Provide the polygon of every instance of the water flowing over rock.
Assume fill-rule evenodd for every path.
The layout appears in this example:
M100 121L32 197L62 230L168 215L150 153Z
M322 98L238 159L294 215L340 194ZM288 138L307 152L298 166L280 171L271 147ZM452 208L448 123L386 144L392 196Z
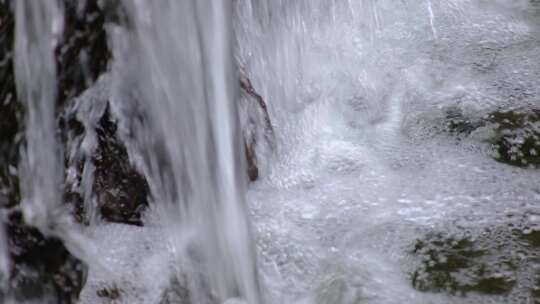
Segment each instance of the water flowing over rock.
M267 152L275 150L275 136L266 103L262 97L255 89L247 76L240 74L240 85L241 91L239 103L240 120L241 120L245 154L247 162L247 174L251 182L254 181L259 177L259 163L261 158L268 158Z
M539 300L537 292L537 283L539 260L538 250L540 243L540 235L535 222L529 222L527 216L515 215L507 218L506 223L499 226L469 231L465 230L455 235L449 235L445 233L429 233L415 242L411 254L420 259L420 264L411 274L411 281L414 287L422 291L449 293L463 297L471 293L508 296L510 301L518 303L528 301L532 303Z
M0 0L0 303L160 304L279 303L318 304L473 304L540 303L540 102L540 2L536 0L430 0L408 1L378 0L181 0Z
M526 168L529 167L537 167L540 163L539 155L540 143L540 111L537 109L503 109L495 111L481 117L466 117L459 109L451 108L446 110L446 130L462 139L474 132L481 132L487 134L483 140L490 144L491 156L499 162L514 166Z
M10 282L7 288L7 297L13 296L19 300L32 298L36 299L52 297L51 301L61 303L74 303L82 286L85 264L68 252L61 239L50 236L44 236L40 231L24 222L18 209L20 199L18 171L19 153L23 137L23 118L26 112L19 102L22 97L15 89L13 60L14 24L13 10L16 3L11 1L4 1L0 4L2 63L1 73L2 77L1 113L2 133L1 147L2 151L0 167L2 179L2 207L9 241L7 246L11 267ZM98 74L104 71L104 67L83 61L80 57L86 57L85 52L100 60L107 60L107 56L102 56L107 49L104 40L103 18L96 9L95 2L89 1L78 8L82 11L75 12L75 1L66 1L65 6L66 11L65 30L56 50L55 59L59 74L56 90L61 93L57 100L59 106L91 85ZM98 14L96 22L89 21L91 14ZM87 64L92 64L92 72L86 72ZM98 35L101 27L101 37L96 39ZM81 28L87 29L81 35Z
M165 233L164 238L174 249L173 256L177 263L198 264L201 269L178 269L177 276L186 275L191 278L189 287L192 302L206 302L208 288L220 301L239 296L253 303L259 303L260 299L254 255L243 195L244 184L238 172L243 172L244 164L239 143L241 138L238 122L231 39L231 5L230 1L142 2L123 1L128 17L133 23L131 27L117 27L111 38L115 44L114 55L118 60L113 76L115 82L112 103L113 110L123 123L119 127L127 143L130 157L139 157L139 164L149 180L150 190ZM137 62L137 73L132 69Z

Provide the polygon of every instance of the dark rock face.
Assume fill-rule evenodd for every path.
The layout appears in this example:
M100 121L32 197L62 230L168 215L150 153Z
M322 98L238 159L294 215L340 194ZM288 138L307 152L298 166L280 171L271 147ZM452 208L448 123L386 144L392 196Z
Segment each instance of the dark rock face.
M101 74L106 71L112 55L107 43L107 38L105 24L107 15L99 5L99 0L87 0L83 1L73 0L64 0L64 28L63 39L56 49L57 68L59 91L58 101L61 104L77 96L83 91L92 85Z
M108 299L112 301L120 299L122 294L124 291L121 289L114 285L114 286L108 288L106 287L100 289L96 292L98 297Z
M21 105L18 101L14 81L12 51L13 41L14 21L9 2L1 1L0 6L0 78L2 85L0 89L0 193L0 212L10 215L5 223L8 236L8 249L12 267L8 290L4 297L13 297L18 300L48 298L57 303L74 303L77 295L82 286L83 275L85 266L77 259L68 252L60 240L42 235L37 229L27 226L22 220L21 214L13 210L19 203L19 189L16 169L18 165L19 149L21 142L21 118L23 113Z
M24 110L18 100L14 81L13 60L14 24L12 9L12 1L0 1L0 80L2 84L0 89L0 215L5 214L5 222L12 268L8 290L0 298L13 297L18 300L33 299L47 299L54 303L75 303L83 284L86 265L70 254L60 239L46 236L23 222L21 214L15 209L20 201L17 171L23 127ZM58 108L62 108L68 102L87 88L106 70L110 55L107 45L104 25L105 17L96 0L79 1L67 0L63 1L65 12L65 31L56 51L58 78ZM72 128L77 128L76 124L69 124L59 116L59 126L62 131Z
M94 84L98 77L108 69L112 54L107 42L106 23L119 21L121 11L116 1L86 0L88 1L65 0L64 6L65 14L64 39L56 49L58 63L59 103L63 108L68 108L73 98L78 96L85 90ZM116 124L112 119L107 108L95 130L85 130L84 125L74 116L64 115L60 120L60 128L65 138L83 136L85 132L97 132L98 146L91 160L95 167L93 183L93 188L96 198L100 216L107 221L141 225L141 212L147 206L148 186L144 177L130 165L126 150L116 134ZM66 188L65 199L71 205L78 220L85 223L85 213L83 199L79 193ZM85 159L79 159L76 165L80 182L80 176L84 167Z
M108 109L107 109L100 121L97 131L98 137L98 147L93 160L94 164L96 168L94 178L94 191L97 195L98 206L102 217L108 221L138 225L142 225L141 218L142 211L148 206L148 202L149 188L145 178L129 163L127 152L125 148L118 139L116 135L116 124L111 120Z
M242 124L245 155L247 163L247 174L250 181L254 181L258 179L259 175L259 168L257 152L261 146L265 146L269 149L273 149L274 143L274 132L266 104L263 98L255 89L248 77L241 73L240 80L241 95L240 102L240 108Z
M0 207L11 207L17 203L19 198L18 191L18 179L14 170L17 166L19 155L19 147L21 140L20 132L21 128L19 121L22 114L22 109L17 100L13 69L13 44L14 20L10 8L9 3L0 2L0 110L0 200Z
M10 217L10 222L7 227L7 232L9 236L9 247L11 255L12 269L8 294L17 300L42 299L50 299L52 303L76 303L78 295L82 288L85 279L86 265L69 253L60 239L53 237L45 237L36 229L25 225L22 221L20 214L15 214Z
M97 216L104 221L137 225L142 225L142 213L148 205L149 188L146 179L130 162L126 147L122 141L117 131L118 121L111 115L108 91L108 77L106 76L75 100L72 106L65 111L64 116L68 126L63 130L67 133L66 148L66 166L69 170L70 176L66 179L66 183L64 200L73 211L74 215L78 222L87 224Z

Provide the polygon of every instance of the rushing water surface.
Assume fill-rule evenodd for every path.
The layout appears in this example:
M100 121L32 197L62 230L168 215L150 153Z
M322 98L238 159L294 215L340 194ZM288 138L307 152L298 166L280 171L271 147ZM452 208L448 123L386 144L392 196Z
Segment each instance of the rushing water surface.
M23 209L26 221L71 243L70 249L89 264L88 276L80 297L80 303L110 303L97 292L105 287L120 289L119 303L158 303L173 285L191 295L193 303L311 303L316 304L385 303L534 303L528 293L534 276L524 270L519 272L513 290L504 295L431 293L414 290L410 277L418 263L410 253L415 241L430 232L477 234L485 228L527 223L527 230L540 226L540 182L538 169L513 167L494 161L486 141L491 131L481 127L459 140L443 128L449 109L458 109L465 116L475 120L501 108L529 109L540 106L540 8L537 1L517 0L298 0L124 1L127 24L110 26L108 34L113 45L114 61L110 71L76 101L76 109L87 126L97 119L109 100L131 159L149 180L153 203L145 216L143 227L103 223L96 218L85 228L76 228L58 211L56 183L60 164L53 123L54 69L49 67L55 26L54 15L60 13L42 3L17 2L17 81L27 96L27 144L24 161ZM260 179L248 185L243 175L245 164L240 158L242 126L238 117L237 67L266 101L275 134L274 148L259 146ZM94 135L86 133L85 154L95 150ZM0 273L6 267L0 251ZM171 303L182 303L182 291Z

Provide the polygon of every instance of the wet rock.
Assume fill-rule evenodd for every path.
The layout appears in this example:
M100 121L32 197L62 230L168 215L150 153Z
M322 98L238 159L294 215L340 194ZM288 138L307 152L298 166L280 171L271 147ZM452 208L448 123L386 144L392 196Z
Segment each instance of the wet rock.
M64 32L55 51L57 66L58 90L57 104L60 114L70 107L75 97L93 85L99 76L107 70L112 54L107 43L106 28L106 22L112 19L103 6L103 1L95 0L78 1L74 0L63 0L64 16ZM81 123L72 117L59 115L59 128L65 146L70 137L79 136L85 131ZM79 222L83 222L83 197L76 191L70 188L71 184L68 182L64 194L64 201L73 209L73 213ZM66 166L70 165L66 158ZM82 169L83 162L78 165Z
M518 235L520 239L521 239L527 242L531 247L540 249L540 230L536 229L528 229L525 231L519 230L515 230L514 233Z
M13 1L0 1L0 80L2 84L0 90L0 215L5 214L5 221L8 243L8 250L12 265L7 293L20 301L30 299L49 300L53 303L75 303L84 280L85 266L80 260L71 255L59 238L45 236L36 229L23 222L21 214L17 209L20 200L18 175L17 171L20 149L23 137L23 123L24 111L18 99L14 81L13 60L14 22L11 8ZM108 57L102 15L96 5L97 1L79 1L65 0L64 4L65 10L65 33L56 50L59 89L58 104L63 104L89 86L106 68ZM59 118L59 126L63 129L74 127L66 124Z
M413 286L420 291L447 292L454 295L458 294L462 295L472 291L489 294L505 294L512 290L516 280L512 277L501 275L502 272L492 272L492 266L483 260L490 253L484 248L480 248L469 237L458 238L441 234L428 235L424 240L418 240L414 247L413 254L421 256L421 265L411 276ZM511 269L515 267L511 261L504 261L505 264L498 265L498 267Z
M105 287L101 289L97 290L96 295L101 298L105 298L111 300L117 300L121 298L121 295L124 291L120 288L115 285L111 286L113 287Z
M540 272L536 274L535 283L535 284L531 290L531 294L532 296L535 300L534 304L540 303Z
M257 158L255 150L255 141L246 142L246 139L244 139L244 145L245 155L247 163L247 174L250 181L254 181L258 179L259 175L259 170L257 166Z
M57 64L57 76L58 88L57 107L60 113L64 112L78 95L88 88L92 86L99 76L106 71L112 56L107 43L106 30L107 13L100 5L102 1L94 0L77 1L71 0L62 0L62 4L64 11L64 31L55 52ZM68 141L68 137L82 134L84 129L80 123L71 117L59 115L59 128L64 144ZM64 201L74 209L74 213L80 222L83 211L83 199L77 191L72 191L68 182L64 195Z
M49 299L54 303L75 303L84 283L87 266L68 252L61 240L54 237L46 237L37 230L24 224L20 214L13 213L6 228L9 238L9 251L12 264L11 275L7 294L19 301L28 300L38 300Z
M109 62L112 56L107 43L106 27L106 19L107 15L100 5L100 1L96 0L87 0L83 1L71 0L64 0L64 30L63 37L56 49L57 68L59 92L58 101L62 104L77 96L86 89L92 85L101 74L107 70Z
M531 109L533 110L515 110L492 112L487 118L487 120L495 131L495 137L490 140L492 144L494 152L493 156L498 161L507 164L520 167L536 167L540 166L540 110Z
M0 2L0 106L0 207L12 207L17 203L19 198L18 179L16 169L19 157L19 148L21 141L21 129L20 118L22 115L22 108L17 99L13 69L13 42L14 20L8 2Z
M419 291L430 292L441 292L461 296L471 293L490 295L505 296L510 302L523 298L524 294L530 293L526 296L540 301L540 292L538 292L538 279L529 279L535 277L534 270L540 268L540 253L538 249L540 245L540 230L531 229L524 225L518 228L511 223L506 226L487 228L478 233L467 232L462 234L442 233L429 233L417 240L411 253L419 262L410 277L413 287Z
M96 0L77 1L73 0L64 0L65 21L63 38L56 51L58 65L59 105L64 109L60 118L60 126L65 145L74 138L83 138L86 132L97 133L97 146L90 156L78 157L74 159L66 159L66 164L76 171L76 178L69 181L65 191L64 199L72 208L74 214L79 222L86 223L89 210L85 210L84 194L81 188L82 175L86 165L93 166L92 186L99 214L105 221L141 225L141 212L147 205L148 186L144 177L131 166L125 147L116 135L116 124L111 118L107 109L97 125L85 126L75 113L69 113L77 97L90 87L95 86L98 78L108 69L113 54L107 43L106 27L108 23L117 22L124 19L119 1L109 0L104 1Z
M142 225L141 219L142 213L148 205L149 188L146 179L130 164L128 155L126 149L116 135L117 128L116 124L113 120L112 122L108 108L99 122L99 126L96 131L98 136L98 146L93 161L95 168L93 189L97 196L98 207L103 218L107 221L138 225Z
M66 192L64 199L73 209L73 213L78 222L86 224L92 222L98 217L106 221L129 224L142 225L141 216L148 203L149 188L145 178L131 163L126 148L118 133L117 121L111 116L109 99L109 80L108 75L103 75L94 86L86 91L74 100L72 106L67 109L64 114L65 120L68 124L66 146L66 166L68 173L66 180Z
M501 110L492 112L482 117L468 117L458 108L450 108L445 111L445 130L459 138L463 138L468 136L472 133L481 128L489 131L490 137L485 140L491 145L491 156L499 162L510 165L520 167L540 167L540 110L536 109L525 109Z
M189 289L187 289L175 276L171 281L170 285L164 291L162 295L161 300L159 304L191 304L190 298L190 294Z
M264 152L273 149L275 144L274 133L266 103L262 97L255 89L247 76L242 71L240 79L241 96L240 101L240 112L243 135L245 157L247 161L247 174L250 181L254 181L258 179L260 166L259 161Z
M445 110L445 129L447 132L459 137L467 136L477 129L485 125L485 122L480 119L476 119L471 117L467 117L460 108L456 107L450 107Z

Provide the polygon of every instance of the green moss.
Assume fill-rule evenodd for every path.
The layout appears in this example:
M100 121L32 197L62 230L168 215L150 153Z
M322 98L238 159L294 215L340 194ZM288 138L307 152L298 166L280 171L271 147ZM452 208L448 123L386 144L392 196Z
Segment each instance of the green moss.
M496 270L505 269L512 270L515 266L512 261L499 261L494 264L487 262L490 253L487 249L480 246L470 238L451 236L440 234L429 234L425 238L416 241L412 254L420 258L420 263L416 270L411 273L411 283L416 290L427 292L444 292L454 295L464 295L470 292L497 295L510 293L515 284L515 279L508 275L503 275Z
M531 110L523 111L505 111L493 112L487 117L487 121L492 124L495 131L495 137L490 140L494 153L494 158L498 161L510 165L521 167L540 167L540 110Z
M486 127L493 131L493 136L487 140L491 147L493 158L499 162L509 165L520 167L540 167L540 110L536 109L528 109L506 110L495 111L482 118L474 118L466 116L460 108L454 107L450 107L445 110L445 131L459 138L465 137L481 127Z
M520 230L516 230L517 235L523 240L527 242L528 245L533 247L534 248L540 248L540 230L533 230L527 231L525 232Z
M536 276L535 280L535 284L531 290L531 294L534 299L538 301L540 301L540 274L539 272Z
M515 284L513 280L507 278L501 277L492 277L486 278L481 279L474 285L468 291L474 291L486 294L506 294L511 291Z

